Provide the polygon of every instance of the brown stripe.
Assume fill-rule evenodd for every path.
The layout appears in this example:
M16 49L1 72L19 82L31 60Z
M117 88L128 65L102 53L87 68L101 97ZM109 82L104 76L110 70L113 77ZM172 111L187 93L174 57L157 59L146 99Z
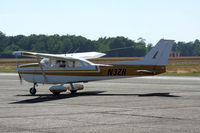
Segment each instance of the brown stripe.
M87 70L68 70L70 69L66 70L52 70L54 69L50 70L43 70L46 72L60 72L58 71L65 72L78 71L87 71L85 72L90 71L97 71L98 69L98 67L96 65L95 69L91 70L93 69ZM29 71L33 72L31 71L39 72L42 70L24 70L24 73L26 71L31 72Z
M80 72L75 72L68 70L69 71L63 70L62 72L58 72L59 70L54 71L54 70L45 71L46 76L47 75L51 75L68 76L138 76L153 75L162 73L166 71L166 67L164 66L160 66L142 65L116 65L114 66L100 66L100 72L88 72L88 70L74 70L77 71L82 71ZM40 71L31 72L25 71L21 71L20 74L37 74L42 75L42 72ZM141 71L143 72L139 72L136 70L145 70L150 72ZM96 68L97 70L97 67Z
M39 64L30 64L28 65L23 65L19 66L22 68L27 67L39 67Z

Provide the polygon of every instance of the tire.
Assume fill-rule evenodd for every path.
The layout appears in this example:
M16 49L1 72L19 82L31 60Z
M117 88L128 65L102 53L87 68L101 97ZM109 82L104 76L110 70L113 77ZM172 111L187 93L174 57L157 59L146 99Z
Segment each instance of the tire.
M56 96L60 95L60 92L53 92L53 95Z
M31 95L35 95L37 91L33 86L31 89L30 87L30 91L29 91Z
M76 94L77 90L70 90L71 94Z

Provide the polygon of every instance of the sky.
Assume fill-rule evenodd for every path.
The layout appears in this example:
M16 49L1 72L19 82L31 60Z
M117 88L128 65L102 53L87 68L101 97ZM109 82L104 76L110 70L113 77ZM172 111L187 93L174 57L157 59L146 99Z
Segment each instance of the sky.
M146 39L146 42L155 44L160 38L168 39L172 39L176 41L193 41L196 39L200 39L200 0L0 0L0 31L9 36L19 35L42 34L51 35L55 34L64 35L80 35L92 40L96 40L101 37L110 37L123 36L136 41L140 37Z

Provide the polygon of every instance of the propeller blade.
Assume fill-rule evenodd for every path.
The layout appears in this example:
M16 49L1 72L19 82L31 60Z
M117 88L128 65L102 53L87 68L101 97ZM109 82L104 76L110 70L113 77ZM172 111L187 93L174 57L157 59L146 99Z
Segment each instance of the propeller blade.
M18 71L18 75L20 80L20 84L22 85L22 78L19 72Z
M22 85L22 78L19 72L19 67L18 56L16 54L15 58L16 56L16 61L17 69L16 70L18 71L18 75L20 80L20 85Z

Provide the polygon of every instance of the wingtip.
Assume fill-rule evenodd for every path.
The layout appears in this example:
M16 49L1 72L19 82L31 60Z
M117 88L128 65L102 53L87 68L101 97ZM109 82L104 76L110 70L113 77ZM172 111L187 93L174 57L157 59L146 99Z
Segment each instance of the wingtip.
M21 56L22 54L22 52L20 51L15 51L11 53L16 56Z

